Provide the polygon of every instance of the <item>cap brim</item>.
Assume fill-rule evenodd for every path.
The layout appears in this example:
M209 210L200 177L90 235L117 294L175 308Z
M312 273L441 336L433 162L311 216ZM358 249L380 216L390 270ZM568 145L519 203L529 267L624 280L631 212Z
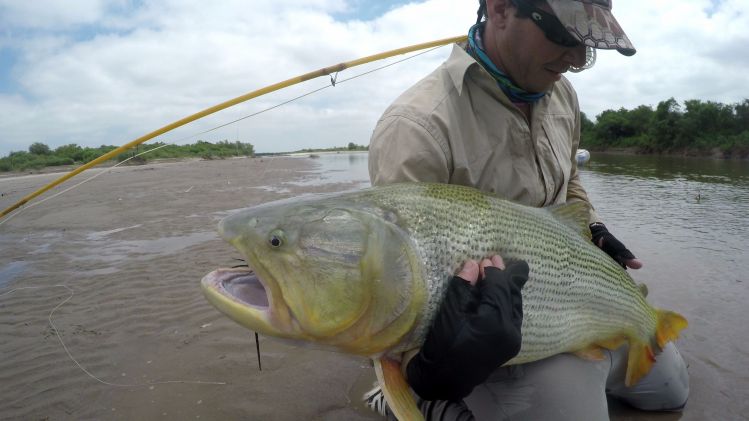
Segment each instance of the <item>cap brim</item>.
M625 56L635 55L636 50L614 17L610 9L600 5L585 1L573 0L546 0L554 13L571 35L587 46L598 49L615 49Z

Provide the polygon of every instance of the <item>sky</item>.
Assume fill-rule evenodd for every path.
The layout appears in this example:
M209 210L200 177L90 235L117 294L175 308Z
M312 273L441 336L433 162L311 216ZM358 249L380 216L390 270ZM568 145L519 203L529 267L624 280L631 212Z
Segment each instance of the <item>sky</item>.
M475 19L477 0L398 1L394 0L218 0L210 3L200 0L0 0L0 157L39 141L53 148L72 143L83 146L120 145L205 108L280 81L330 65L413 44L465 34ZM749 0L631 0L614 2L614 14L639 52L630 58L611 51L600 51L594 68L568 76L578 93L582 111L592 119L606 109L634 108L640 105L653 106L672 97L681 102L692 99L733 104L749 97ZM276 152L321 147L344 146L350 142L366 145L379 116L400 93L445 61L452 47L444 47L399 63L405 56L347 70L338 75L336 86L208 133L201 133L331 84L326 76L264 96L182 127L153 140L179 144L225 140L253 143L257 152ZM347 81L343 80L388 64L393 65Z

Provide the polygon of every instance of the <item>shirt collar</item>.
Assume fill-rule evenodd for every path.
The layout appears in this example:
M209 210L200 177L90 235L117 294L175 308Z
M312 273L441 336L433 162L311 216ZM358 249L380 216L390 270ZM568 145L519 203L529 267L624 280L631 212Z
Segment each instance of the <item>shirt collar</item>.
M446 69L459 95L461 95L465 82L465 78L468 71L475 71L482 86L486 84L486 88L495 94L500 101L509 106L514 106L507 96L496 86L496 82L489 73L484 70L478 62L470 55L465 50L466 42L453 44L453 49L450 56L445 63ZM556 82L544 98L539 101L538 106L542 103L547 103L556 88Z
M453 49L449 58L445 63L445 66L459 95L462 94L462 91L466 74L470 67L480 67L476 60L465 51L466 42L453 44Z

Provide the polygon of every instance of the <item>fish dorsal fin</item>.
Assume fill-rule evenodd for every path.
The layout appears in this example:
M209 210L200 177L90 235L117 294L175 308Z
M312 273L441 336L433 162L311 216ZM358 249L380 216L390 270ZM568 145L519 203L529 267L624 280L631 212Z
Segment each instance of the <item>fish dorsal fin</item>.
M591 234L589 226L590 205L581 201L574 202L550 206L545 209L551 213L557 220L572 228L586 238L591 239Z
M374 364L377 377L389 407L394 416L399 420L408 421L423 421L424 417L419 410L414 398L400 368L400 363L387 357L379 359L374 359Z

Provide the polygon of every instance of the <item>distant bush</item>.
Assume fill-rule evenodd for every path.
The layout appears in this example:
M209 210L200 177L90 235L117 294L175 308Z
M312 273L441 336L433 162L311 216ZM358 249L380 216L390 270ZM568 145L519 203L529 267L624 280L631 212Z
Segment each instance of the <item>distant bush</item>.
M47 155L51 153L50 149L47 145L42 143L37 142L30 145L29 150L30 154L43 155Z
M58 147L53 151L45 144L38 142L29 146L29 152L23 151L12 152L6 157L0 159L0 171L23 171L29 169L38 169L49 166L84 164L93 160L115 149L115 146L103 145L97 148L79 146L75 144L70 144ZM199 157L209 159L224 158L234 156L254 156L254 146L249 143L223 141L216 143L211 143L202 140L190 145L166 145L162 143L144 144L116 156L112 161L121 162L144 152L148 152L127 162L133 164L141 164L154 159Z
M293 151L297 153L328 152L332 152L355 151L367 151L369 147L366 145L359 145L352 142L349 142L347 146L345 147L318 148L307 148L295 151Z

